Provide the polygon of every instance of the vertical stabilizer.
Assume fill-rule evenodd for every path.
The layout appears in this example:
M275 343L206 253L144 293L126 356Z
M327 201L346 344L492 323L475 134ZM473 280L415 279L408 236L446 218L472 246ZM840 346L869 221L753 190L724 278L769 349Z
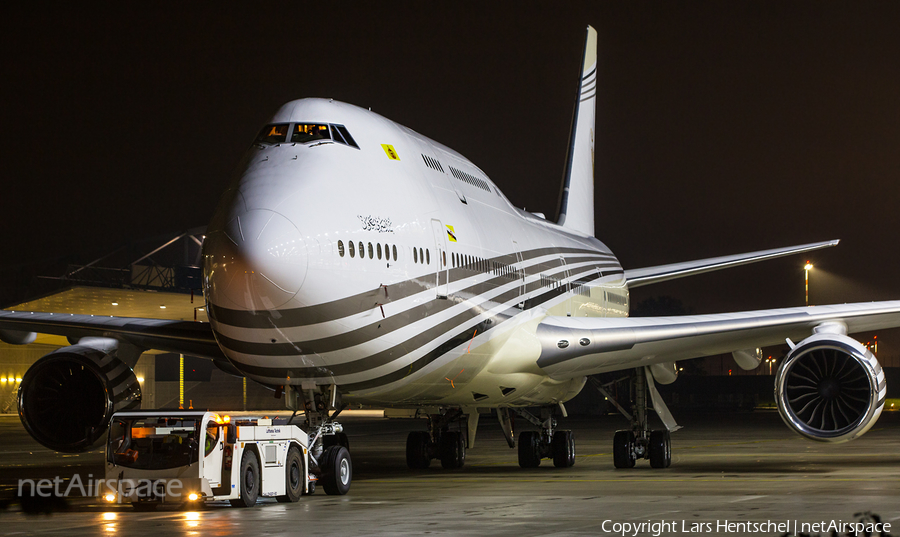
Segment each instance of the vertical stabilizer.
M562 226L594 236L594 146L595 104L597 73L597 33L592 27L587 26L586 36L582 67L570 135L564 178L558 206L559 222Z

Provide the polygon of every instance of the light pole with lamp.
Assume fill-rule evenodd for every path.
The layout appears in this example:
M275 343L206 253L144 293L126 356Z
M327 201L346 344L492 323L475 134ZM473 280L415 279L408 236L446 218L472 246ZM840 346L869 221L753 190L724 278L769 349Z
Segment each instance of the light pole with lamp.
M805 275L805 302L807 307L809 306L808 291L808 276L809 272L814 266L808 261L804 267Z

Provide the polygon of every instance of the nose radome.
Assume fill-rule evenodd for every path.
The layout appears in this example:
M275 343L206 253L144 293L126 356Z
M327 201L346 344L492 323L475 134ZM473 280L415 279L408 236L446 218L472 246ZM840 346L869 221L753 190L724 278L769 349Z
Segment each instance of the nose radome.
M307 270L307 253L305 244L297 227L283 215L267 209L253 209L234 217L220 232L210 234L208 249L214 269L208 271L210 299L218 305L251 310L273 310L283 305L296 295L303 283Z

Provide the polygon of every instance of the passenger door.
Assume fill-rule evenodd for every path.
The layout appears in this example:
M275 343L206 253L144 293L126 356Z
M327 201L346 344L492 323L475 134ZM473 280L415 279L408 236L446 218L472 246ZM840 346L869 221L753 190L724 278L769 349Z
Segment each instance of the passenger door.
M449 279L447 244L446 229L440 220L436 219L431 220L435 243L436 261L435 267L436 289L436 297L440 299L445 299L448 297Z
M517 307L524 310L526 297L525 272L523 261L523 257L518 245L517 241L513 240L513 248L516 258L517 263L516 272L516 277L519 283L519 302L517 303Z
M573 302L571 293L572 287L569 281L570 274L565 260L563 256L559 256L559 263L563 270L558 277L559 279L563 280L564 292L566 297L565 302L566 316L571 317L572 316L573 306Z

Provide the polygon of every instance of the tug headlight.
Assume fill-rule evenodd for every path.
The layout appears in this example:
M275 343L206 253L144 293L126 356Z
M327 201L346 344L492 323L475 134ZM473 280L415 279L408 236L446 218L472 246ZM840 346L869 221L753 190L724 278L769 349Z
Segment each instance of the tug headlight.
M104 495L104 498L106 501L111 503L116 501L116 495L111 493Z
M191 501L196 501L199 499L199 495L196 493L191 493L190 495L189 493L188 500Z

